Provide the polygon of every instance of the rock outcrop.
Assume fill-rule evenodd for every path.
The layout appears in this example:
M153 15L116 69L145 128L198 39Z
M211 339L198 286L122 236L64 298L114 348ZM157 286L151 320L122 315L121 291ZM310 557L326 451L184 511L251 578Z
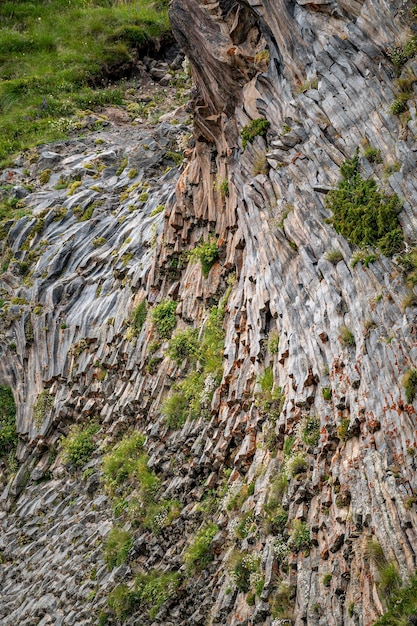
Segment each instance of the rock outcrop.
M156 129L100 133L100 151L79 140L41 150L32 174L51 169L49 183L24 199L32 214L4 227L8 268L2 275L3 301L0 372L2 382L13 389L17 406L19 470L8 481L2 496L3 603L0 614L3 624L68 624L118 622L149 624L372 625L387 608L392 594L416 571L416 391L406 380L417 371L415 279L405 280L406 262L416 243L416 196L415 19L410 2L381 0L274 1L201 3L196 0L172 0L172 31L191 62L194 127L191 141L186 126L164 124ZM404 240L390 258L373 249L361 253L335 230L326 194L338 184L341 166L360 147L361 177L375 180L385 198L397 193L402 207L398 217ZM158 502L176 502L177 514L155 527L114 512L111 489L104 490L100 458L122 435L138 429L144 434L147 466L158 478ZM83 425L90 417L98 421L97 448L84 472L63 465L60 438L74 421ZM176 332L198 328L199 353L175 351L153 314L160 303L174 301ZM180 583L160 602L133 591L135 576L150 572L179 572ZM134 541L125 563L109 571L103 561L103 545L112 525L124 525ZM214 317L223 342L221 376L207 365L208 336ZM165 399L179 393L188 410L170 422ZM107 605L107 595L118 585L130 602ZM135 328L132 313L146 300L147 316L141 328ZM25 165L2 174L17 190ZM163 173L177 151L185 149L184 164ZM53 188L72 178L71 188Z

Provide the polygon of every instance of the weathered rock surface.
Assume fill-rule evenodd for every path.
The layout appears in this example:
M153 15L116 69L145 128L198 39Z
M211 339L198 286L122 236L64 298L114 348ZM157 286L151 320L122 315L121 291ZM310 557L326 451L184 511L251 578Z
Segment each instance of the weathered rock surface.
M402 306L408 292L399 262L382 256L374 263L350 265L354 249L327 222L324 194L338 182L340 164L366 143L381 151L382 165L362 159L362 172L404 200L399 217L407 247L416 243L416 114L414 93L410 94L406 116L396 117L389 111L396 91L396 70L388 55L411 36L410 2L367 1L221 3L204 4L193 0L174 0L170 9L174 32L190 60L194 81L194 140L174 193L177 169L164 173L164 155L187 129L168 125L128 138L103 134L102 154L78 142L50 147L41 154L41 163L53 171L49 183L23 200L34 212L11 226L6 239L15 256L1 282L9 305L3 308L1 379L14 390L18 408L20 469L3 491L3 596L8 599L0 610L2 623L93 623L116 579L131 585L136 571L179 569L184 575L181 592L152 619L140 607L126 623L160 624L371 625L384 610L377 569L367 550L368 540L379 541L386 559L396 567L403 581L416 569L416 404L407 401L401 378L417 362L415 306ZM109 502L81 479L74 505L78 518L72 520L69 499L75 487L57 459L51 463L47 458L70 423L98 416L103 441L135 427L146 434L149 465L161 472L163 497L180 499L183 508L179 517L159 535L137 533L128 565L108 573L103 563L98 539L107 535L113 518ZM169 296L176 299L179 325L203 326L209 309L227 290L223 379L213 396L210 416L188 421L177 431L169 429L160 409L161 401L184 372L158 347L156 368L147 368L156 331L148 320L136 340L128 337L129 311L145 297L149 307ZM212 563L194 578L186 577L182 559L187 544L208 517L218 525ZM252 597L231 576L235 551L257 560L264 585ZM207 277L183 254L211 235L216 237L220 255ZM278 531L266 513L276 477L287 475L290 482L281 504L289 519ZM269 367L286 400L264 408L260 378ZM259 136L243 150L239 129L261 116L270 122L266 138ZM36 421L32 408L44 389L54 397L49 410ZM72 194L52 187L76 170L82 184ZM86 580L79 557L89 551L88 564L97 563L96 587ZM68 593L50 585L50 569L55 565ZM309 419L320 432L310 444L304 434ZM35 250L28 279L22 280L22 265ZM339 340L344 324L354 335L350 346ZM3 174L17 189L22 172ZM61 536L70 527L68 537L44 547L48 537ZM332 248L341 251L336 264L325 257ZM152 218L150 212L162 203L166 212ZM128 156L128 165L117 175L121 158ZM203 505L217 489L213 507ZM304 544L296 528L309 531ZM300 472L293 469L297 453L301 459ZM92 463L97 471L102 443ZM88 220L82 216L99 201ZM249 527L238 530L248 513ZM277 334L280 344L267 348ZM246 496L236 505L236 493ZM22 588L31 590L22 601ZM138 170L129 180L129 168Z

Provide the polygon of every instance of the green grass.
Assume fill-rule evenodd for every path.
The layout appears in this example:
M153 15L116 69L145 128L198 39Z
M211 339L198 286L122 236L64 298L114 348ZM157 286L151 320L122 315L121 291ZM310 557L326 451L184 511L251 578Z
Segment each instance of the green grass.
M0 2L0 126L2 130L0 140L0 165L8 163L13 154L36 144L60 139L66 135L73 125L70 118L78 110L90 109L110 103L121 104L124 91L111 83L129 69L134 51L144 49L151 39L168 36L169 30L166 2L153 3L149 0L37 0L22 0L18 2Z

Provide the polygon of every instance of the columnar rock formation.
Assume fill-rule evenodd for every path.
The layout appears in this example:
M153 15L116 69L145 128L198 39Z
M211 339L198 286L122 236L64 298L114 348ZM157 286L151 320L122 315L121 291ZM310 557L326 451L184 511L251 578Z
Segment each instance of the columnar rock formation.
M381 559L405 583L416 568L416 414L414 393L405 393L404 376L417 365L415 301L406 283L401 256L416 244L415 138L417 123L413 86L417 69L412 50L415 21L410 3L401 0L233 2L205 3L194 0L174 0L170 8L174 33L190 61L193 81L194 128L178 181L176 168L161 176L164 153L188 128L168 125L137 137L128 157L136 177L115 173L119 137L109 135L109 149L84 155L79 143L52 147L33 168L53 170L48 190L25 199L34 212L11 226L6 239L16 259L1 277L9 305L3 311L1 378L15 393L21 439L16 453L21 466L4 490L2 516L5 604L0 614L4 624L95 624L90 611L106 610L106 597L117 582L130 585L137 572L180 570L181 586L155 616L139 605L125 619L130 624L271 624L371 625L387 607L390 591L381 580ZM161 478L160 497L181 502L180 515L158 533L138 527L127 563L109 573L102 561L102 544L113 521L111 503L99 486L100 458L107 443L136 428L145 435L149 465ZM211 308L221 302L224 335L223 372L208 408L173 429L160 405L187 372L187 362L172 361L152 322L152 309L167 298L176 302L177 329L199 328L201 341ZM398 217L404 236L403 251L391 258L371 251L352 264L356 248L334 230L326 195L339 181L341 164L360 148L362 178L374 178L386 195L397 193L403 205ZM100 420L99 447L90 464L91 472L78 486L62 466L59 439L73 421L82 423L90 415ZM216 527L210 563L191 575L183 563L187 548L209 519ZM188 255L203 241L215 243L219 255L207 272ZM82 183L72 196L50 190L69 167L80 170ZM129 334L129 311L146 298L148 318L137 336ZM34 249L31 280L22 280L19 269ZM86 163L103 163L99 180L86 179ZM400 117L392 106L407 81L408 94ZM50 571L54 566L70 592L51 586ZM164 217L150 217L156 207L164 204ZM91 219L79 220L98 199ZM39 399L46 390L50 394L39 410ZM263 119L270 123L256 127L250 121ZM94 585L88 575L95 563Z

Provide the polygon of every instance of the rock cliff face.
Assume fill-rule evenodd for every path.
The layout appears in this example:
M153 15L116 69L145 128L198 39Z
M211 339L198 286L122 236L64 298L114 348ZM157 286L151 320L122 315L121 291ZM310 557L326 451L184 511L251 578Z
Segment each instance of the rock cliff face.
M32 168L34 175L50 167L52 174L44 189L24 199L34 214L7 226L4 256L14 257L2 278L3 295L1 380L13 389L17 406L19 468L2 493L3 604L0 613L3 624L83 624L125 621L132 624L251 624L372 625L385 610L400 581L405 585L416 568L416 416L417 360L414 279L405 280L405 261L416 242L416 113L413 86L416 74L413 5L402 1L288 0L204 3L193 0L174 0L170 8L174 34L190 61L193 80L194 137L189 142L187 126L165 124L155 129L104 133L100 151L78 141L51 147ZM397 194L403 207L397 216L405 239L390 257L369 250L351 260L357 249L333 228L327 194L339 182L341 165L359 149L361 178L375 180L384 197ZM101 456L124 435L138 429L144 435L147 466L158 478L158 502L176 502L176 514L158 526L125 515L131 495L118 488L125 512L114 518L114 493L102 486ZM74 421L83 425L90 416L98 421L97 448L84 472L64 465L60 439ZM184 338L186 329L198 328L199 352L177 350L155 315L159 303L175 302L176 337ZM103 546L113 524L124 526L134 541L125 563L109 571L103 560ZM180 573L176 588L161 599L133 588L133 578L150 571ZM214 318L222 341L221 373L211 370L207 351ZM185 164L163 174L172 150L188 141ZM59 192L53 186L78 171L81 185ZM144 300L148 311L143 327L135 326L133 314ZM124 600L107 607L107 597L115 588L124 591ZM13 182L23 175L23 164L2 175ZM166 397L183 402L182 414L168 407Z

